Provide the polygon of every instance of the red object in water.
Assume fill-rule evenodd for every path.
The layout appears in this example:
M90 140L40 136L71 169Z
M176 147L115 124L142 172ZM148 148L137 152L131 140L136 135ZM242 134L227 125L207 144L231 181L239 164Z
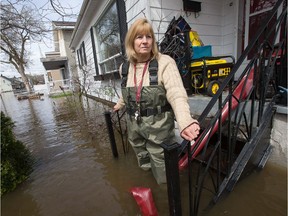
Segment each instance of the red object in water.
M134 187L130 189L130 191L132 194L141 210L142 214L142 216L158 216L158 213L156 208L154 202L152 195L152 192L150 188L140 187Z
M246 99L253 85L253 77L254 71L255 70L251 69L249 76L244 76L236 88L234 89L233 94L231 108L232 110L236 109L236 108L241 100ZM205 145L209 137L211 136L217 131L219 124L218 120L217 120L214 126L208 131L198 147L192 156L192 159L196 157L203 148ZM187 153L179 160L178 164L179 170L181 170L188 166L188 155ZM223 123L227 118L229 113L229 103L227 102L222 110L222 114L221 119ZM201 136L201 133L199 137L196 141L192 147L191 145L191 152L198 140Z

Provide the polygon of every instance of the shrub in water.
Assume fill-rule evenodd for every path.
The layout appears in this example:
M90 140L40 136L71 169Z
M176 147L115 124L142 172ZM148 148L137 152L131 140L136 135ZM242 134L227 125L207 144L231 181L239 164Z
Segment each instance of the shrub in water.
M32 170L33 160L30 152L26 146L20 141L16 140L15 136L12 131L14 124L10 117L5 116L5 114L1 111L1 195L6 193L15 189L17 185L27 179Z

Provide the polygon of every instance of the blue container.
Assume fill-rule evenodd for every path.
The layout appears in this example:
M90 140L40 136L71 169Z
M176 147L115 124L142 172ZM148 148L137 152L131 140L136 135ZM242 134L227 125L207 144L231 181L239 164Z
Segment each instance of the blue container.
M211 57L212 55L212 49L211 45L207 45L205 46L192 46L193 48L193 54L192 59L196 59L204 57Z

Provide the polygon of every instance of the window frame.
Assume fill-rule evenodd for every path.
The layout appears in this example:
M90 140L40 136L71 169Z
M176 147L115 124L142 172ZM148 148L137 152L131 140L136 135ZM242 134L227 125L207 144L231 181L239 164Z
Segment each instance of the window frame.
M81 68L82 70L83 66L87 66L87 58L85 48L85 44L83 40L79 48L76 52L77 52L78 63L80 68Z
M124 43L126 34L127 32L126 12L125 1L123 0L114 0L107 6L107 10L104 11L101 18L92 26L90 30L91 39L92 43L93 54L95 66L96 76L94 76L94 80L104 80L111 79L112 76L114 80L120 78L119 72L119 68L120 64L124 61L125 51ZM117 19L119 27L119 50L121 51L100 61L99 54L99 49L97 44L97 40L96 27L97 25L100 21L107 13L115 3L116 4L117 18ZM105 63L109 61L113 61L115 66L114 70L106 71L105 67ZM104 66L104 71L103 69Z

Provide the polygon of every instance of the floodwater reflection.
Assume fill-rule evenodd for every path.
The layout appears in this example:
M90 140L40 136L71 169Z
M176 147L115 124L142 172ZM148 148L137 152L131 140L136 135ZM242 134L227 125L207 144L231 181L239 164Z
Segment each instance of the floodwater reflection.
M117 140L119 158L113 158L103 113L110 108L98 102L89 99L89 104L76 102L74 98L65 98L52 99L45 96L43 100L28 100L18 101L13 94L4 93L1 100L1 109L15 121L15 136L28 146L36 160L34 170L29 179L12 192L1 198L2 216L66 216L129 216L140 215L140 211L129 191L131 187L139 186L151 188L156 206L160 216L169 216L169 210L166 185L157 185L151 172L146 172L139 169L132 148L128 154L123 154L121 141ZM282 216L287 215L286 182L286 168L276 167L268 163L263 171L254 173L245 180L238 184L232 193L225 199L212 208L206 215L214 216L221 215L273 215ZM183 215L188 215L185 209Z

